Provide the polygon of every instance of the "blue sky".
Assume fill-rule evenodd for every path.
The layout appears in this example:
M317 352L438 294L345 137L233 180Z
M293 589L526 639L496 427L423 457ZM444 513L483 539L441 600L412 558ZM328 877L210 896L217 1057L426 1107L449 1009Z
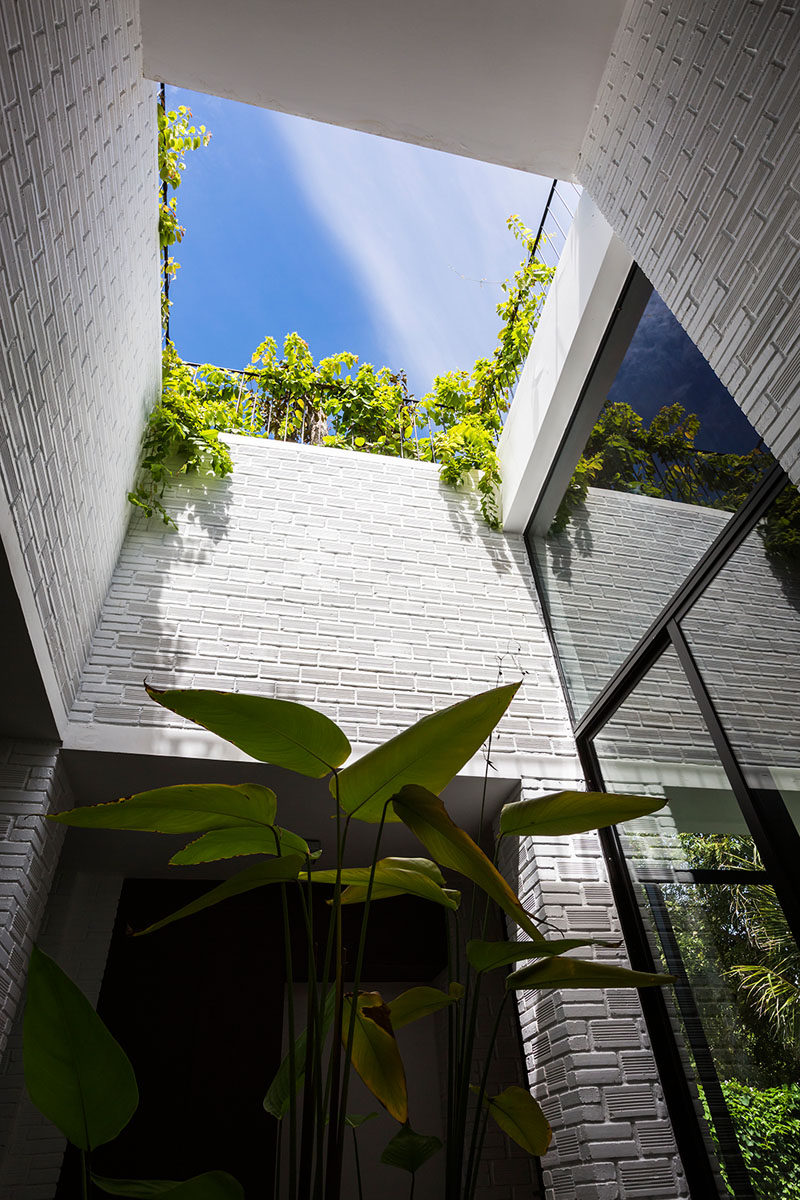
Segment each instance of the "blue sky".
M182 266L172 286L171 336L184 359L244 367L263 336L300 332L317 358L347 348L369 362L407 371L412 392L421 395L439 372L470 366L479 355L491 353L499 326L495 308L501 296L499 283L511 273L523 255L504 223L512 212L537 227L551 180L170 87L167 91L167 108L188 104L196 124L205 124L213 134L209 147L191 155L177 196L179 217L188 235L172 252Z

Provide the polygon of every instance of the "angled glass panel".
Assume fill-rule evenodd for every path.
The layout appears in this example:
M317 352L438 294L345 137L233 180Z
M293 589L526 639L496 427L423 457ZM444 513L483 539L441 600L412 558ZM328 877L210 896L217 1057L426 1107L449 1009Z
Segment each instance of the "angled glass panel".
M696 1108L706 1130L709 1152L718 1167L725 1191L739 1200L790 1200L799 1181L792 1133L774 1139L774 1130L784 1120L788 1129L800 1114L800 957L674 650L667 651L594 740L606 789L662 796L667 804L657 814L620 826L621 840L654 956L677 980L669 1001L682 1046L688 1077L696 1089Z
M596 421L558 509L546 509L533 521L538 534L529 536L539 588L548 613L576 716L581 716L760 479L773 460L737 405L655 291L649 300L609 391L592 402L600 405Z
M750 787L780 792L795 821L800 826L800 498L794 486L787 485L757 528L749 535L682 622L683 629L721 721Z

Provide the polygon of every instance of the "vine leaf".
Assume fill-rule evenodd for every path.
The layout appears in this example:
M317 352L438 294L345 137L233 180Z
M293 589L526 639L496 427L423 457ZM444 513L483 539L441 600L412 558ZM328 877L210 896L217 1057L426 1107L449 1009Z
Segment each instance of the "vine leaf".
M244 1191L240 1184L227 1172L215 1171L202 1174L185 1181L114 1179L92 1174L92 1183L108 1194L138 1199L161 1195L170 1200L244 1200Z

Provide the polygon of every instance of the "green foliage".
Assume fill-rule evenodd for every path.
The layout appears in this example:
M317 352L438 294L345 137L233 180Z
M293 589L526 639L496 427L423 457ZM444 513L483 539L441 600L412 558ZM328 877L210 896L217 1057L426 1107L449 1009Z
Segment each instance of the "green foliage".
M168 1200L244 1200L244 1191L235 1179L226 1172L214 1171L198 1176L186 1181L148 1180L140 1181L108 1178L92 1174L92 1182L106 1194L135 1198L164 1197Z
M517 1086L511 1086L495 1097L483 1096L483 1103L501 1129L529 1154L539 1156L545 1153L552 1138L552 1131L539 1105L527 1090Z
M168 342L163 365L163 396L149 419L145 437L142 482L128 498L149 516L156 514L170 524L162 499L165 485L177 474L205 470L222 477L231 470L231 459L217 433L228 432L439 462L442 481L455 487L474 482L484 518L493 529L501 526L498 496L500 476L496 445L520 369L528 353L543 296L554 271L533 257L535 237L517 216L511 216L507 227L522 244L526 256L511 278L502 285L504 296L496 310L502 324L492 356L477 361L471 371L457 370L436 377L432 390L419 401L409 394L405 373L360 362L356 355L346 350L315 362L307 344L296 332L286 335L280 355L275 338L267 337L255 350L246 378L247 419L241 416L238 405L243 377L206 364L195 376ZM174 189L180 184L186 152L207 144L210 134L189 124L189 109L168 113L159 108L159 170L163 184ZM160 204L159 233L163 249L182 240L185 230L178 223L175 197ZM166 327L169 304L166 285L179 266L167 258L162 293L162 319Z
M746 1166L756 1200L800 1200L800 1087L796 1084L781 1087L761 1088L733 1081L722 1081L721 1086L736 1132L737 1142ZM701 1091L704 1112L716 1143L717 1139L706 1100Z
M413 1174L442 1148L442 1142L437 1136L421 1135L413 1131L410 1124L405 1124L389 1142L382 1153L380 1161L384 1164L393 1166Z
M138 1090L130 1061L78 988L52 959L35 946L31 954L23 1034L24 1065L26 1085L33 1103L79 1150L89 1151L115 1138L128 1123L138 1105Z
M186 106L180 106L177 111L167 111L160 102L157 109L158 131L158 159L159 177L162 184L159 207L158 226L160 248L165 252L171 245L182 242L186 230L178 221L176 198L168 195L169 189L176 190L179 186L186 166L185 157L188 152L208 145L211 136L203 125L198 129L189 124L192 113ZM168 282L175 276L180 265L165 253L162 265L162 283L161 304L162 326L166 328L171 303L168 298Z
M440 1144L414 1132L408 1124L411 1103L397 1034L411 1023L441 1011L449 1022L446 1200L473 1200L488 1116L531 1154L544 1153L552 1134L539 1106L526 1089L513 1087L492 1098L486 1095L487 1073L504 1006L497 1006L494 1033L483 1038L485 1053L478 1103L470 1105L480 993L485 971L521 959L544 959L509 976L509 987L652 987L670 979L561 957L576 946L599 943L573 939L547 943L511 887L472 838L452 820L438 796L499 721L519 685L494 688L431 716L349 765L350 744L332 720L300 704L228 693L147 689L152 699L258 757L294 773L305 790L309 780L331 775L331 787L316 794L336 824L336 852L333 866L314 870L306 840L274 824L280 803L272 791L257 784L171 786L142 793L115 803L81 808L52 819L83 827L201 834L171 861L210 861L243 851L259 853L261 859L143 931L147 934L249 890L279 884L284 916L283 935L287 977L291 978L290 888L304 917L308 943L308 1003L305 1029L295 1034L293 988L288 987L289 1051L263 1101L267 1112L288 1124L288 1188L277 1179L273 1195L339 1200L345 1132L359 1122L346 1116L350 1073L352 1068L402 1128L381 1158L413 1173ZM450 954L447 989L411 987L393 1000L362 990L364 951L373 900L409 893L441 906L452 923L450 945L461 938L456 916L461 894L446 886L445 869L464 875L485 898L484 930L491 900L529 935L530 943L470 941L467 959ZM379 858L381 839L390 810L421 840L431 858ZM354 820L377 826L369 866L354 869L345 865L348 833ZM344 965L341 911L348 902L362 906L357 961ZM571 827L577 817L574 793L553 797L547 808L549 828ZM311 927L315 884L333 888L327 931ZM622 812L620 798L589 796L589 805L599 818ZM635 799L623 807L627 818L633 809L651 811L653 802ZM305 1087L302 1130L298 1130L298 1092ZM580 826L587 829L586 801ZM354 1145L361 1194L358 1147Z
M632 820L656 811L663 806L663 800L650 797L588 792L565 791L553 795L536 797L507 805L503 810L500 825L500 835L529 836L560 836L594 830Z
M219 439L219 431L250 432L237 410L238 383L231 373L210 366L202 367L196 376L180 359L169 342L163 352L162 395L148 419L144 436L140 480L127 498L148 517L158 515L168 525L175 526L162 501L166 485L177 475L203 473L222 478L231 472L233 465L227 446Z
M749 1084L794 1080L800 1067L800 955L773 888L765 884L747 884L700 888L707 932L724 976L734 984L735 1031L719 1028L715 1040L721 1045L735 1043L745 1051ZM694 869L717 868L764 870L751 839L732 835L680 835L687 860ZM707 951L690 941L686 951L699 961ZM721 1022L721 1014L709 1014L712 1021Z
M607 403L591 433L566 490L550 530L551 537L565 531L576 509L586 501L589 487L628 492L729 511L738 509L775 460L762 446L744 454L700 451L695 444L700 431L700 419L677 402L659 409L648 425L626 402ZM775 560L800 557L800 494L790 485L781 493L758 528L767 554Z

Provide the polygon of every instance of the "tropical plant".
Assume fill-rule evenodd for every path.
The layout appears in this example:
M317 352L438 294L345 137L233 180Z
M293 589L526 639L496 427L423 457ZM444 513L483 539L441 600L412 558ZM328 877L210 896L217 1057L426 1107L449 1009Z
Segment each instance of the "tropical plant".
M288 1054L266 1091L266 1111L287 1125L287 1174L281 1196L339 1200L346 1130L362 1122L347 1112L352 1069L399 1125L381 1160L410 1172L412 1196L416 1173L440 1147L438 1139L419 1133L409 1124L412 1107L396 1035L403 1026L444 1010L448 1028L445 1200L473 1198L489 1118L531 1155L545 1153L552 1133L539 1105L527 1089L513 1086L489 1095L489 1062L506 1002L516 990L658 986L672 979L566 955L576 948L607 945L588 938L548 940L497 868L497 849L506 837L573 834L654 812L663 802L649 798L569 791L505 805L501 813L493 860L451 818L438 794L491 734L519 686L513 683L478 695L431 715L355 761L346 735L327 716L298 703L255 696L193 690L147 690L154 702L222 737L244 753L302 777L328 781L328 799L320 814L335 819L335 861L319 866L305 839L278 824L276 793L259 784L170 786L140 793L114 803L79 808L51 818L72 827L192 834L191 840L169 860L176 865L215 862L246 854L259 860L141 932L147 935L237 895L269 885L280 889L287 979L292 980L289 892L296 896L307 938L308 1003L305 1027L296 1029L292 985L288 987ZM419 897L441 908L450 924L447 988L412 987L391 1001L362 987L367 931L375 903L402 894ZM477 1027L485 976L513 965L482 1063L475 1061ZM399 822L414 833L430 857L398 858L380 855L387 824ZM367 866L348 865L347 845L355 821L372 825L375 839ZM361 907L356 963L344 969L342 915L347 905ZM465 878L483 901L474 905L466 926L458 916L461 897L444 872ZM495 902L515 932L511 941L486 940L490 903ZM59 1013L53 1011L29 1033L29 1061L59 1026ZM327 930L314 929L313 893L319 888L333 889ZM47 1086L34 1083L31 1094L49 1116ZM92 1045L86 1057L90 1071L103 1073ZM299 1119L298 1093L306 1096Z
M29 1095L41 1112L55 1124L80 1154L80 1184L82 1200L88 1200L91 1184L106 1194L135 1197L164 1195L172 1200L244 1200L244 1192L227 1172L208 1172L187 1181L110 1179L91 1170L91 1152L116 1138L130 1121L139 1104L139 1094L131 1062L76 985L47 955L34 945L30 961L23 1031L24 1072Z

